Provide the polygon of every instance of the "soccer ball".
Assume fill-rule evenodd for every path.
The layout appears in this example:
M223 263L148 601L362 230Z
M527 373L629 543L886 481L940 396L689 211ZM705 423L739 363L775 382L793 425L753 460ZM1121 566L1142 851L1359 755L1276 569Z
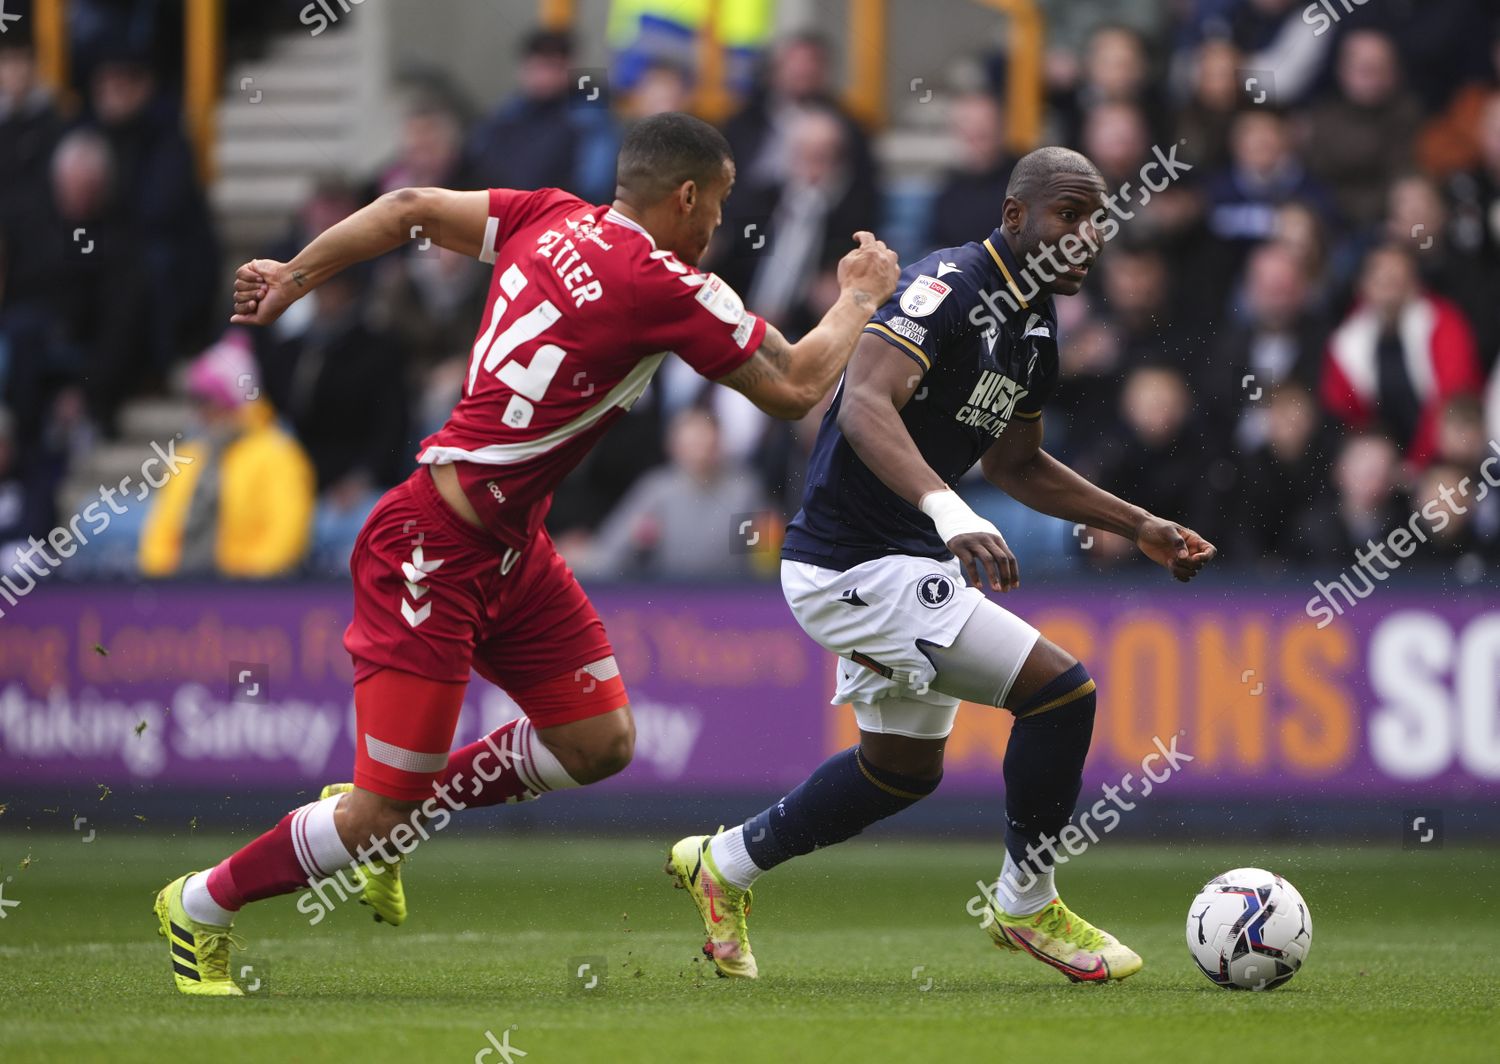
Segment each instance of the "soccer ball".
M1258 868L1237 868L1214 878L1200 891L1189 909L1186 927L1187 944L1194 961L1211 982L1227 989L1269 990L1288 981L1302 965L1310 947L1312 925L1308 907L1299 892L1282 877Z

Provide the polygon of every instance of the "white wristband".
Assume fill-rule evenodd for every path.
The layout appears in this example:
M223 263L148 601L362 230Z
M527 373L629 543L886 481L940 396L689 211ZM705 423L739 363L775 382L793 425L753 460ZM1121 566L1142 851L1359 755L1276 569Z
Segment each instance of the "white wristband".
M977 514L951 488L926 493L919 501L920 510L932 520L941 539L946 543L960 535L976 533L1000 534L995 525Z

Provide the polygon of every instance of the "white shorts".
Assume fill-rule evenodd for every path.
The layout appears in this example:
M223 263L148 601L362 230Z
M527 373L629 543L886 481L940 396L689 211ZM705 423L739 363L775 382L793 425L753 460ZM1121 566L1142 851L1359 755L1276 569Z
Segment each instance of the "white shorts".
M868 561L844 572L784 559L781 571L784 596L800 625L817 643L838 655L836 691L831 704L852 703L862 730L936 739L948 735L960 700L936 689L937 671L922 646L950 647L980 605L1003 616L999 643L988 646L1003 691L1008 689L1039 636L1035 628L987 600L982 592L966 584L959 562L893 554Z

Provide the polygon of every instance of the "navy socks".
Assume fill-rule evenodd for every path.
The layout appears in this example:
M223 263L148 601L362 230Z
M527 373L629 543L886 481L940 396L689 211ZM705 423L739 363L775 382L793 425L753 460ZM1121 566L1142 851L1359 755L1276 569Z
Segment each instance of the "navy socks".
M1050 848L1071 817L1081 788L1083 767L1091 741L1096 705L1095 684L1082 664L1076 664L1014 710L1016 716L1003 764L1007 817L1006 848L1014 862L1039 874L1054 863ZM1049 848L1041 849L1045 835Z
M746 852L758 869L767 870L787 860L851 838L871 824L903 810L934 791L942 778L919 780L881 769L865 760L856 746L831 757L778 803L748 820L742 828Z
M1041 875L1053 864L1050 848L1071 817L1081 788L1083 767L1091 741L1096 705L1094 682L1083 665L1077 664L1013 710L1016 716L1004 761L1007 823L1006 849L1016 863ZM746 821L742 829L744 852L758 870L767 870L790 859L851 838L871 824L903 810L934 791L941 779L920 780L875 767L854 747L832 756L778 803Z

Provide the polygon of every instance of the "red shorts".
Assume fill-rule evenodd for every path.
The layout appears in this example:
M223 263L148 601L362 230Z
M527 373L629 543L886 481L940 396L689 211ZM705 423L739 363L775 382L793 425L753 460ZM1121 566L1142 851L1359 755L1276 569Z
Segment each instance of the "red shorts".
M354 618L343 640L354 661L356 685L384 667L447 683L467 682L471 668L512 695L539 729L605 714L627 703L601 619L543 528L523 551L511 550L485 532L466 523L442 500L427 468L421 466L403 483L385 494L367 520L350 556L355 598Z

